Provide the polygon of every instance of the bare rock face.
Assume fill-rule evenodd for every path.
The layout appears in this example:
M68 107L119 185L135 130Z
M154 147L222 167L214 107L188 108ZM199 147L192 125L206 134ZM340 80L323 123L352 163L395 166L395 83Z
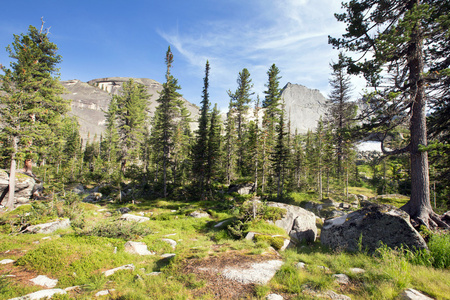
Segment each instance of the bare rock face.
M287 83L285 87L282 90L282 99L284 99L286 107L286 113L291 115L291 129L293 133L297 129L299 133L305 133L309 130L314 130L320 117L325 115L326 107L326 98L321 94L319 90L314 89L310 89L302 85Z
M383 244L391 248L399 247L403 245L413 249L422 249L427 248L426 242L413 227L410 222L409 214L395 207L387 205L371 205L362 209L343 216L325 221L321 233L321 243L333 249L345 249L351 251L357 251L361 245L362 250L367 250L372 253Z
M105 115L104 111L107 111L112 95L116 95L120 93L123 84L131 78L127 77L109 77L107 78L93 79L86 83L79 80L62 81L61 83L69 93L61 95L65 99L70 99L72 109L71 114L78 117L80 125L80 133L82 138L86 139L89 133L91 140L96 134L98 139L101 133L105 130ZM151 94L149 114L152 118L158 104L156 100L158 99L159 93L162 89L162 85L155 80L144 78L132 78L136 82L145 85L150 96ZM191 114L191 118L195 120L199 113L198 107L190 103L183 98L186 107ZM193 130L196 126L195 123L192 124Z

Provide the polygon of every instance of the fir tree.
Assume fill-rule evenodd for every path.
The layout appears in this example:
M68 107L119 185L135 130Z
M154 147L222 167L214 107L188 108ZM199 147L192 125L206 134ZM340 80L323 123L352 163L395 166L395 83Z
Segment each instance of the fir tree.
M221 146L222 140L221 133L222 129L219 111L217 108L217 104L216 103L211 113L210 124L208 135L207 153L206 174L205 176L206 182L209 186L211 184L211 180L216 180L222 177L221 170L221 166L223 153L221 150Z
M69 109L68 101L61 98L59 94L63 93L63 88L60 84L57 75L57 64L61 62L61 56L56 53L58 49L56 45L49 40L48 31L43 30L44 21L39 31L31 25L27 34L14 35L14 42L7 49L11 58L15 60L11 65L11 69L3 68L4 74L0 76L1 90L5 93L0 96L2 127L2 135L8 136L9 142L9 157L11 162L10 171L9 196L6 207L12 208L14 199L16 159L28 158L37 146L42 146L54 144L56 138L52 133L61 123L62 118Z

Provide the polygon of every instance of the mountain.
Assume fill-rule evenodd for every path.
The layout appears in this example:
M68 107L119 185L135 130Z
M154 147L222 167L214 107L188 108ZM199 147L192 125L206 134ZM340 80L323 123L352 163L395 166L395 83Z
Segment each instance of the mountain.
M119 93L124 82L128 81L130 77L109 77L107 78L94 79L87 82L83 82L79 80L74 80L62 81L61 84L67 89L68 93L62 95L63 98L72 100L71 105L72 110L70 114L78 117L80 124L80 133L82 138L86 141L87 137L92 141L94 137L98 140L105 127L105 112L108 108L112 96ZM292 134L297 129L299 133L306 133L309 129L314 130L320 117L325 115L326 98L317 90L308 88L302 85L289 83L282 90L282 98L285 102L286 116L290 114ZM150 117L152 117L158 103L156 101L162 88L162 84L154 80L145 78L132 78L137 82L146 86L151 97L150 102ZM195 105L182 98L185 102L186 108L190 111L192 120L197 120L199 113L199 108ZM196 122L193 122L191 127L193 130L197 128ZM250 120L254 114L251 111L247 114Z
M291 132L294 133L296 128L300 134L307 133L308 129L313 130L317 127L317 122L320 118L320 116L324 117L326 110L326 98L316 89L310 89L302 85L287 83L285 87L282 90L282 98L285 102L286 117L290 115L291 125Z
M61 81L61 83L66 89L68 93L62 95L63 98L71 100L71 115L78 117L80 125L80 132L81 136L85 141L89 135L91 142L96 135L97 141L105 128L105 111L107 111L112 96L119 93L124 82L128 81L130 77L110 77L106 78L94 79L87 82L76 80ZM132 78L135 82L140 83L146 86L149 94L151 95L150 102L150 117L152 117L156 109L159 93L162 89L162 84L154 80L145 78ZM183 98L186 107L189 111L193 120L198 119L199 108L195 105ZM196 129L196 123L193 122L192 129Z

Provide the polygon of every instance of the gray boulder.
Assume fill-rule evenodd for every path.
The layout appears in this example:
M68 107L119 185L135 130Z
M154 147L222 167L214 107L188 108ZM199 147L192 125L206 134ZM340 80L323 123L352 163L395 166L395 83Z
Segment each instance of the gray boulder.
M64 229L69 228L71 223L69 219L62 219L64 220L59 220L57 221L29 226L25 229L25 232L32 233L42 233L47 234L52 233L59 229Z
M253 183L248 183L244 184L230 185L229 188L228 192L230 193L235 192L241 195L246 195L250 194L254 192L254 187L255 187Z
M422 249L427 248L425 241L413 227L410 222L409 215L405 212L395 207L387 205L372 205L343 216L325 221L321 233L321 243L334 249L345 249L351 251L357 251L360 245L366 251L373 252L383 244L393 248L399 247L403 245L413 249Z
M68 293L64 290L60 289L45 289L20 297L19 297L8 299L11 300L31 300L48 299L57 294L66 294Z
M412 288L404 290L399 296L399 299L404 300L431 300L434 298L431 298L414 289L410 289Z
M24 173L20 170L16 170L15 188L14 199L14 205L30 203L29 202L35 192L40 192L43 188L41 183L34 177ZM0 203L5 206L8 199L9 191L9 173L4 170L0 170L0 198Z
M308 242L315 242L317 235L316 218L315 214L297 206L274 202L268 202L267 205L273 207L277 207L286 209L286 213L281 220L277 220L274 224L279 227L284 229L294 241L299 242L305 241Z

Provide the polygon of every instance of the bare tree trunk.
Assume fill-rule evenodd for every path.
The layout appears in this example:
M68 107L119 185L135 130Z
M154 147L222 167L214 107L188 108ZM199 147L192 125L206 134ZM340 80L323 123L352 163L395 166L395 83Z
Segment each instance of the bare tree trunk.
M8 200L6 204L6 207L11 211L14 207L15 184L16 163L16 161L15 157L18 150L18 137L13 135L12 140L13 152L11 156L10 172L9 181L9 195Z

